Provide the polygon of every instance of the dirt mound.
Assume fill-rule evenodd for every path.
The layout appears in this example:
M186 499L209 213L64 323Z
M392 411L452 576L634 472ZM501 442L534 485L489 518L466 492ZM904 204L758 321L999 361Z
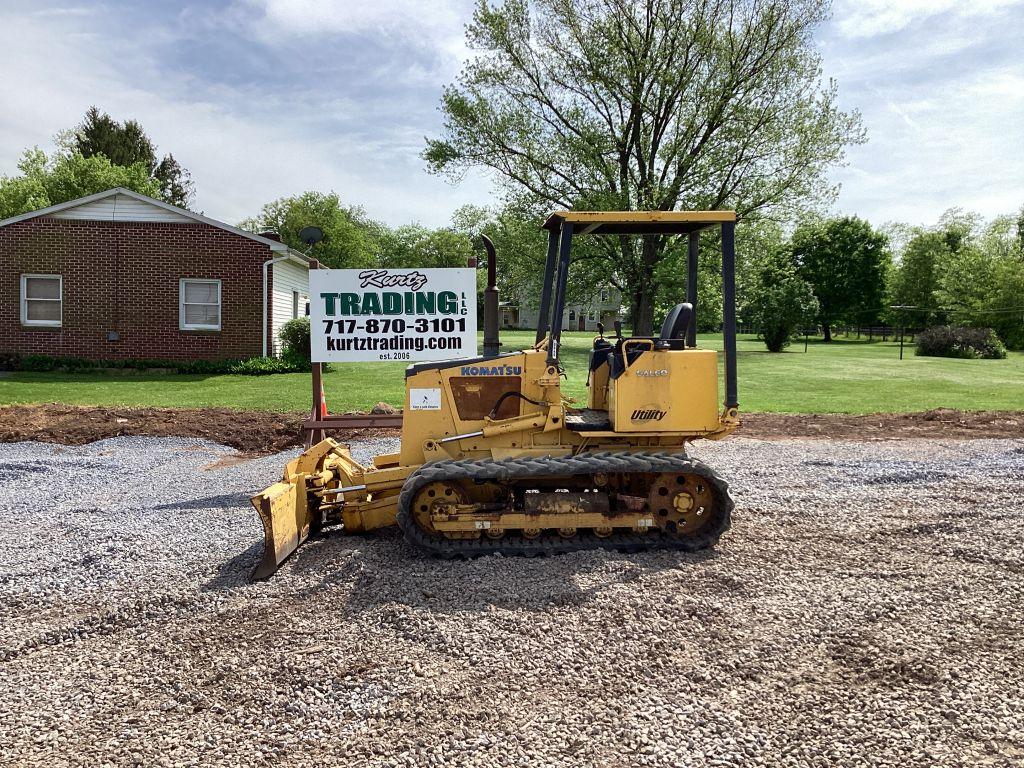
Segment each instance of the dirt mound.
M277 413L254 411L240 411L224 408L184 409L111 407L83 407L54 404L27 406L11 406L0 408L0 442L14 442L28 440L75 445L87 444L97 440L123 435L150 436L177 436L208 439L247 453L271 453L301 444L301 424L308 415L301 413Z
M748 437L769 439L814 437L857 440L923 438L948 439L1024 438L1024 411L962 411L950 409L936 409L917 413L852 415L836 414L780 414L762 413L742 414L743 424L739 434Z
M77 445L120 435L177 436L208 439L251 454L276 452L302 444L301 425L307 414L235 410L224 408L188 409L110 407L84 407L55 404L0 407L0 443L30 440ZM932 438L954 439L975 438L1024 438L1024 412L968 412L943 409L911 414L834 415L744 414L740 436L763 439L822 438L866 440L871 439ZM397 435L397 430L360 429L336 435L339 439L350 440L382 435Z

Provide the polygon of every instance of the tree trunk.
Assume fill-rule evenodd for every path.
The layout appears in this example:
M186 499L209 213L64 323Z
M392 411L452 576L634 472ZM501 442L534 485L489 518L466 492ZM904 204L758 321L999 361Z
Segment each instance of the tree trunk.
M654 271L660 257L662 249L654 236L643 236L642 245L640 271L634 290L633 313L633 336L653 336L656 285L654 279Z
M647 286L638 291L634 296L633 327L632 332L634 336L649 336L653 335L654 313L654 298L647 282Z
M832 338L830 326L828 323L823 324L823 328L824 342L831 342Z

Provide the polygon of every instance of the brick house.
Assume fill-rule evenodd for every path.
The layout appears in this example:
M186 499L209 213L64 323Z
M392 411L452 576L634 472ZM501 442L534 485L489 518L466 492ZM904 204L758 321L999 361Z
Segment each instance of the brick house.
M123 188L117 188L0 221L0 352L106 359L233 359L272 354L278 349L277 335L283 322L307 313L309 259L278 241L275 235L257 235Z

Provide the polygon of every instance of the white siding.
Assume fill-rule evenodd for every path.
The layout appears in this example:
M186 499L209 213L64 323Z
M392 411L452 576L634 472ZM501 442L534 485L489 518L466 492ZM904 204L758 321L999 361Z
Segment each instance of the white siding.
M176 212L167 210L143 201L136 200L123 194L116 194L103 199L66 209L53 214L53 218L76 220L166 222L192 222L190 218Z
M610 285L607 289L606 299L602 301L600 291L592 297L588 304L567 304L564 309L562 319L562 329L566 331L579 331L579 316L582 312L585 318L584 325L586 331L596 330L599 321L604 323L607 328L611 328L612 321L617 318L622 319L621 293ZM539 318L539 307L532 306L524 300L519 309L519 328L536 329ZM573 317L570 321L570 311Z
M268 345L272 354L279 354L281 346L278 334L282 326L289 320L293 319L293 297L295 292L299 293L298 317L305 316L305 304L309 299L309 272L308 268L289 260L272 264L272 335Z

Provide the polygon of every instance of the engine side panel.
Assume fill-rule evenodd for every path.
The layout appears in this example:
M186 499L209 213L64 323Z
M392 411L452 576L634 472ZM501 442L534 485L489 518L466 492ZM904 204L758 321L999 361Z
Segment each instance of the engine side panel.
M617 378L609 381L609 414L613 430L618 433L697 432L711 432L720 430L717 353L712 350L649 350L644 352Z

